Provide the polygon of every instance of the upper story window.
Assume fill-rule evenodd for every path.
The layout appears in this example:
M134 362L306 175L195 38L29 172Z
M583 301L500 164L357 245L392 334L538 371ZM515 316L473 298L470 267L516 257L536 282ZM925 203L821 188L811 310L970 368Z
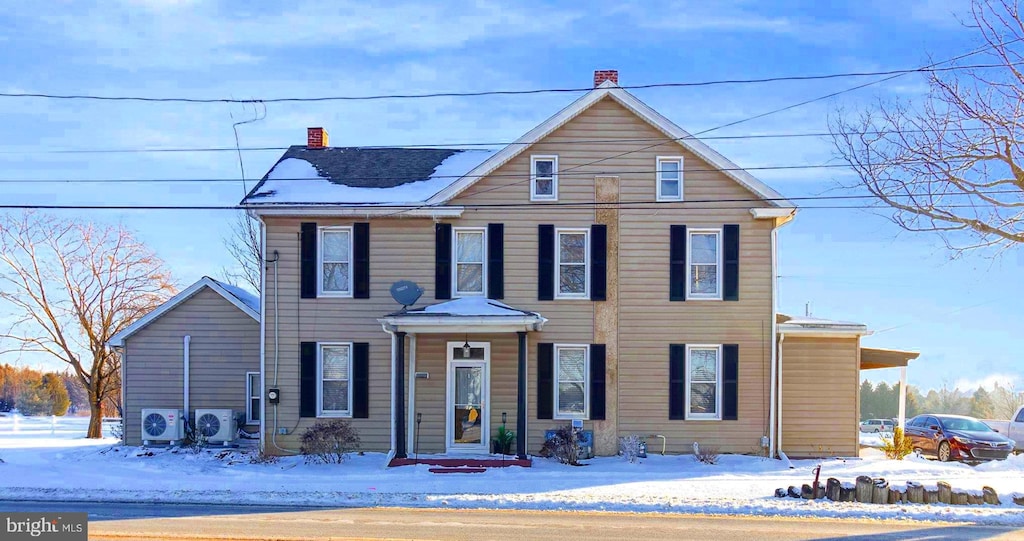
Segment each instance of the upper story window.
M587 387L589 370L589 348L585 346L569 346L555 345L555 375L556 379L555 394L555 419L583 419L588 416L589 394Z
M531 200L557 200L558 188L558 155L536 155L531 157L531 175L530 190Z
M556 273L556 298L589 298L589 229L557 229L556 234Z
M351 263L353 259L352 248L352 227L320 227L319 232L319 248L317 252L319 256L318 272L319 296L335 296L346 297L352 295L352 280Z
M483 295L486 281L486 230L482 228L453 228L453 257L455 268L453 275L453 296Z
M336 416L343 417L351 415L352 405L350 386L352 362L352 343L320 343L318 349L317 376L317 416Z
M657 201L679 201L683 200L683 186L682 175L683 159L681 156L657 157Z
M721 230L694 229L688 232L688 260L687 299L721 299Z
M699 419L716 420L721 419L721 345L699 346L687 346L686 366L687 382L686 396L687 412L686 419Z

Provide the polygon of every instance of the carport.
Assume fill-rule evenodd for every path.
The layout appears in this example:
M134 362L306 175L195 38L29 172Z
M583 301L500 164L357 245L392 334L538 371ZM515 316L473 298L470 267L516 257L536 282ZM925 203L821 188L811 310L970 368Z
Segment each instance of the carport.
M919 357L920 353L916 352L900 350L860 347L860 370L895 368L900 368L900 385L898 417L898 425L900 429L905 429L907 377L907 368L910 361Z

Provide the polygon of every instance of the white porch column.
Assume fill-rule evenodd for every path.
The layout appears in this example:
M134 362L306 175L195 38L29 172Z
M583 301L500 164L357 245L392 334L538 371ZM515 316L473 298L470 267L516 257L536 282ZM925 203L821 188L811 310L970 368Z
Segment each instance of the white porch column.
M900 386L898 410L898 425L901 430L905 429L907 385L907 366L902 366L900 369Z

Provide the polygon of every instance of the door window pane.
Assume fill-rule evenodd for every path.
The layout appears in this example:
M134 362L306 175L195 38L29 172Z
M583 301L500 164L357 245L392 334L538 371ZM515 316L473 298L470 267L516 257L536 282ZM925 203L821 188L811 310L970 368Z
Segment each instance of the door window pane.
M483 420L485 414L483 400L483 367L477 366L457 366L453 368L454 374L454 407L452 420L454 431L454 443L467 444L481 444Z

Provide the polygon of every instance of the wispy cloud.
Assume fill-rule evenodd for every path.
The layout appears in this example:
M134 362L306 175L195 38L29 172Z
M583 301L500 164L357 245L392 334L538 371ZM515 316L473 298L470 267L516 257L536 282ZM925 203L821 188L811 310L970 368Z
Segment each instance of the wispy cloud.
M405 3L386 6L354 1L322 2L288 2L284 8L251 7L247 4L122 0L119 4L104 3L75 12L62 12L37 16L26 12L19 13L21 18L35 21L51 32L84 46L86 54L107 64L132 68L147 67L195 68L216 65L257 63L282 48L310 51L319 47L356 51L360 54L429 51L460 48L471 43L517 36L551 36L583 15L580 11L542 7L527 8L511 4L487 1L465 6L456 6L443 3Z
M725 0L713 2L694 0L675 0L662 9L652 10L646 2L626 4L623 11L631 16L635 24L643 28L688 32L741 33L757 33L788 37L798 41L823 43L855 39L858 28L852 24L806 17L784 16L764 13L762 3L745 0Z

